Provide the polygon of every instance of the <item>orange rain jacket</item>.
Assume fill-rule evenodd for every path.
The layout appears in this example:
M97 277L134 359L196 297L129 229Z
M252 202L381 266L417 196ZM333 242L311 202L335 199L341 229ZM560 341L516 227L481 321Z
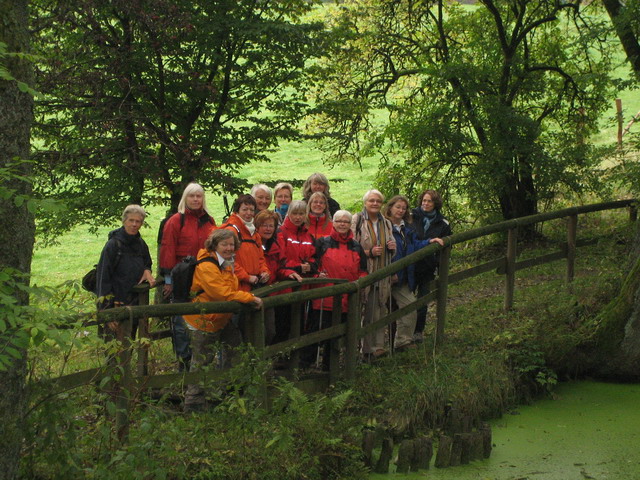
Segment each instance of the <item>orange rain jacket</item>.
M260 236L256 231L252 236L242 220L236 213L232 213L225 224L219 228L225 228L235 233L241 241L241 245L236 253L235 262L235 272L240 282L240 289L246 291L250 291L252 286L247 282L250 275L258 276L264 272L269 273L273 276L275 272L271 273L267 264L262 246L262 241Z
M255 296L239 289L239 280L230 267L222 269L218 263L217 253L201 249L198 254L197 260L210 256L215 262L206 261L196 265L191 290L193 292L202 292L193 298L192 302L235 301L242 303L250 303ZM213 313L211 314L203 314L185 315L184 318L187 323L196 329L208 332L215 332L225 327L232 315L231 313Z

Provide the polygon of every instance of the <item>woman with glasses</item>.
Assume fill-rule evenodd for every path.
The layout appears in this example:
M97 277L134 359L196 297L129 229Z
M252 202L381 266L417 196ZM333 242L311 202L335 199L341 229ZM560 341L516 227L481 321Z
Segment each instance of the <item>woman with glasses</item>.
M351 227L355 239L359 242L368 258L367 263L367 272L372 273L389 264L396 250L396 243L393 235L391 222L381 214L381 208L385 197L377 190L373 189L366 192L363 198L364 207L362 211L353 216ZM365 326L375 322L387 313L387 306L389 299L391 286L389 276L371 286L363 292L364 312L362 323ZM383 328L363 337L362 352L366 360L378 358L387 354L385 347L385 329Z

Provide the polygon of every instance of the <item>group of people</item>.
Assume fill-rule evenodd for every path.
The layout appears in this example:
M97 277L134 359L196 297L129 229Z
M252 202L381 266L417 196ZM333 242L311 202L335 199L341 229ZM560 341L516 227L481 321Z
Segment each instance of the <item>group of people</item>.
M159 247L160 274L164 277L163 295L168 301L179 302L239 301L260 308L263 300L251 293L256 288L282 280L300 280L311 277L339 278L353 281L404 257L433 242L443 245L442 238L451 234L449 223L441 213L442 199L436 190L426 190L421 194L418 206L410 211L409 199L400 195L394 196L384 205L383 193L373 189L363 195L363 210L355 214L345 210L331 197L329 183L325 175L315 172L304 182L302 199L294 200L294 189L289 183L279 183L273 190L265 184L254 185L249 194L238 196L228 217L219 227L208 212L203 188L194 182L186 187L177 212L164 223ZM112 232L102 252L98 268L97 292L101 308L137 304L137 296L130 291L132 287L145 281L154 286L149 249L138 233L146 215L140 206L130 204L123 214L123 227ZM219 343L233 347L239 345L242 339L239 327L241 319L225 313L177 316L171 319L173 346L181 369L194 371L214 361ZM436 253L417 264L404 269L395 276L376 283L363 292L363 326L372 323L384 316L394 303L400 308L427 294L429 282L435 278L438 259ZM361 354L369 360L385 355L390 347L401 350L414 348L421 341L427 313L425 307L396 321L396 333L393 346L385 341L385 328L363 337ZM192 298L175 298L171 273L173 268L187 256L197 257L191 290ZM270 309L265 312L265 335L267 343L276 343L287 338L291 319L288 309ZM305 333L318 330L333 308L333 297L314 300L306 311L302 328ZM185 410L200 410L204 405L204 393L199 385L190 385L185 396ZM301 361L304 366L319 362L318 348L308 347L302 351ZM226 367L232 362L233 348L229 348L223 357ZM347 301L346 294L342 300L342 312L346 317Z

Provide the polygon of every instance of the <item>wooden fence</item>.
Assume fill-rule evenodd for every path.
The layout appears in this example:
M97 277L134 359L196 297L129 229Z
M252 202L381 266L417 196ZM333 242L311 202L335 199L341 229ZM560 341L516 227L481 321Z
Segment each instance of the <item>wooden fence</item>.
M84 323L89 326L114 320L119 321L118 338L122 343L116 366L120 373L115 395L117 407L116 424L120 438L127 435L130 398L142 389L158 388L177 383L194 383L198 381L224 379L225 372L220 370L154 375L147 375L148 344L139 344L136 366L131 365L132 351L129 338L133 319L139 319L139 336L157 340L170 336L168 331L149 333L148 318L199 313L243 312L249 319L244 325L245 340L253 345L265 360L283 354L288 354L289 372L297 369L300 348L322 342L329 342L329 374L316 382L316 386L325 386L339 379L350 381L354 379L359 356L359 342L364 335L386 327L408 313L421 307L433 300L437 301L435 338L437 346L443 342L446 324L448 286L490 271L505 275L504 306L506 311L513 307L516 271L566 258L566 281L569 286L573 280L577 247L592 243L596 240L578 240L577 235L578 215L628 207L631 221L637 220L637 201L623 200L570 208L506 221L452 235L444 239L444 247L433 244L356 281L350 282L334 279L306 279L303 284L316 284L337 283L332 286L308 289L275 296L269 294L285 288L299 288L301 284L289 280L253 292L265 298L263 308L257 311L235 302L187 303L120 307L92 314L93 319ZM361 295L364 289L422 259L440 250L439 273L429 294L365 327L361 325ZM517 228L555 219L567 219L566 241L558 251L520 261L517 257ZM450 253L454 245L489 235L504 232L508 234L505 255L482 264L460 271L450 273ZM334 296L330 327L303 336L300 331L302 306L310 300ZM265 346L264 313L268 308L290 305L292 319L289 340L273 345ZM67 389L98 381L106 375L112 375L113 365L67 375L51 380L54 389ZM344 294L348 295L348 311L346 323L341 323L341 303L338 299ZM143 295L148 304L148 289ZM268 401L265 382L265 401Z

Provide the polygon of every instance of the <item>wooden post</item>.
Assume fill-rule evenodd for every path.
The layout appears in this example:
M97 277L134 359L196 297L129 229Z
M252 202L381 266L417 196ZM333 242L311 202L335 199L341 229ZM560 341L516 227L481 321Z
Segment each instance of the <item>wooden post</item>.
M435 462L435 468L445 468L450 466L451 460L452 446L453 440L451 436L445 435L440 435L439 439L437 452Z
M131 336L132 322L131 317L120 322L116 331L116 335L117 339L120 343L120 350L117 356L117 364L113 374L120 376L119 380L116 380L115 385L116 427L116 431L117 437L120 442L125 442L129 431L129 412L130 408L129 401L132 386L131 369L131 344L130 340Z
M382 440L382 444L379 458L375 466L374 471L376 473L380 473L384 474L389 473L389 464L393 455L393 439L390 437L386 437Z
M635 222L637 219L637 205L635 204L633 204L629 206L629 215L630 221Z
M361 315L360 290L348 296L348 309L347 324L346 341L345 364L345 379L348 381L354 380L355 376L358 352L358 331L360 327L361 319Z
M623 130L623 121L622 102L620 98L616 98L615 102L616 106L618 127L617 136L618 148L622 148Z
M249 319L253 326L252 331L254 332L253 341L253 345L257 352L260 359L264 360L265 336L265 313L264 306L250 315ZM269 403L269 398L266 378L262 377L260 381L259 389L262 406L268 407Z
M139 319L137 338L140 339L148 339L137 343L137 366L136 370L137 376L143 376L148 375L148 359L150 342L149 337L149 321L148 316L144 316ZM149 305L149 290L139 293L139 305Z
M404 439L400 444L398 451L398 455L396 465L396 473L401 473L406 474L409 472L411 464L414 454L414 441L409 439Z
M451 250L451 246L446 246L442 251L440 255L440 260L438 272L437 287L436 329L436 344L441 345L444 339L444 335L446 319L446 313L448 290L448 286L449 266Z
M330 384L335 384L338 380L340 375L339 368L340 342L338 338L334 338L328 342L325 354L329 356L329 380ZM331 320L331 326L335 326L340 325L342 314L342 295L337 295L333 297L333 306Z
M569 286L573 282L574 278L575 268L576 246L577 226L578 216L575 214L568 217L567 222L567 263L566 282Z
M517 228L513 228L508 230L508 234L506 260L505 271L506 269L505 289L504 310L508 311L513 308L515 281L515 272L517 236Z
M291 339L300 337L301 329L301 321L302 305L299 301L295 303L291 304L291 317L290 333L289 338ZM291 353L289 365L289 370L292 372L299 367L300 350L295 350Z

